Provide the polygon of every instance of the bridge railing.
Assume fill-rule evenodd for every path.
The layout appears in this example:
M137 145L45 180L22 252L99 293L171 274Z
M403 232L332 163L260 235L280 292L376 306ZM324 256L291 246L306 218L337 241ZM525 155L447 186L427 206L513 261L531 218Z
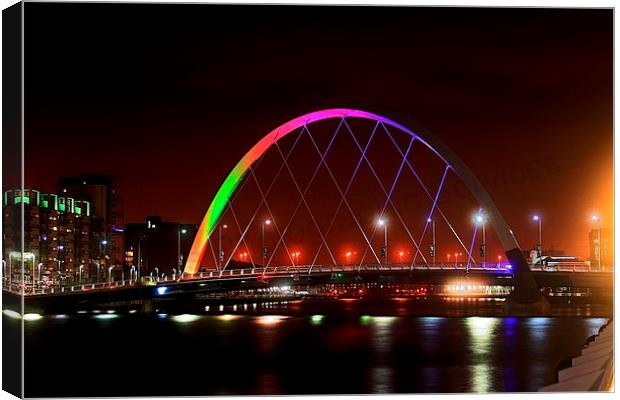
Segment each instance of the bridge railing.
M388 265L374 264L345 264L329 266L323 265L312 265L253 267L233 269L202 271L189 278L191 280L196 280L252 278L261 279L261 277L284 277L330 273L349 272L436 270L456 270L484 272L509 273L511 267L507 264L467 265L467 263L447 263L425 264L393 263ZM22 284L14 282L9 285L5 278L2 283L3 289L17 294L28 295L39 295L106 290L143 285L171 284L178 281L178 276L172 274L167 276L163 274L160 276L143 276L140 282L133 280L67 285L57 285L49 287L36 283L33 288L32 284ZM596 272L585 268L579 263L565 264L560 268L544 268L529 266L533 270L539 270L545 272L573 272L577 273L590 272ZM185 276L183 280L189 280Z
M375 264L366 264L362 265L354 264L345 264L329 266L319 265L282 266L264 267L202 271L188 279L221 279L233 277L270 275L311 274L315 273L338 272L385 271L428 270L458 270L481 271L496 271L509 272L510 268L508 265L488 264L484 266L479 265L469 266L465 263L449 264L442 263L434 264L421 264L411 265L408 263L396 263L387 265Z

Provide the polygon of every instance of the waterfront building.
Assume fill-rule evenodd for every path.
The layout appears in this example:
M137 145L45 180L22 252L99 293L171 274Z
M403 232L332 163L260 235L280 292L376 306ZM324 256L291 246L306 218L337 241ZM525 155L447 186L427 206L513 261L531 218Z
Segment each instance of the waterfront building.
M92 204L88 201L30 189L12 189L4 192L3 199L3 259L6 264L6 276L11 276L12 281L17 282L21 281L21 262L24 257L24 279L26 283L72 278L81 272L83 280L89 277L93 254L92 242L98 238L93 228ZM24 244L23 253L21 247L22 233L21 216L23 204L23 234Z
M113 176L97 174L81 174L79 175L59 178L57 188L59 195L88 200L92 205L92 214L96 219L101 238L101 250L104 258L114 265L123 265L123 240L124 216L122 200L118 194L116 180Z
M590 257L591 266L593 270L599 270L599 256L600 258L600 269L603 271L613 271L614 260L613 241L613 233L611 229L604 229L595 228L590 231L588 237L589 241ZM599 240L599 233L600 235L600 243Z

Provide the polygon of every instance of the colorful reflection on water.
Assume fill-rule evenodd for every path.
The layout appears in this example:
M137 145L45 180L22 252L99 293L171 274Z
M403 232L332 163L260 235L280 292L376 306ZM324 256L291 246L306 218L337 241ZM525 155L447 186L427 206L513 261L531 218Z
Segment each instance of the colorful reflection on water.
M363 314L347 315L320 314L290 315L279 314L255 315L156 314L151 316L136 314L102 313L87 315L52 315L36 318L36 323L26 323L26 396L86 396L94 394L89 378L114 370L118 376L131 376L132 380L120 379L97 390L97 395L108 396L287 394L431 393L533 391L554 381L558 364L565 358L577 353L586 340L608 321L604 318L562 317L408 317ZM79 358L80 367L76 368L71 358L45 356L51 342L57 348L88 349L93 356ZM8 323L20 322L5 312L3 319ZM73 378L70 383L61 378L70 370ZM128 382L152 382L134 386Z

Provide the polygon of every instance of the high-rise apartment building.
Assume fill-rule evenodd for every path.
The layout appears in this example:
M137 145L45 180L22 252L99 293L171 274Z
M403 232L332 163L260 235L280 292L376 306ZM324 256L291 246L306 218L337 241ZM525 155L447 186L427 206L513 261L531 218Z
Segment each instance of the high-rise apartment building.
M88 174L82 174L77 176L61 177L58 182L58 193L63 196L85 199L92 203L92 214L97 225L96 230L100 232L102 249L109 258L111 264L122 265L124 260L124 248L123 241L124 219L122 201L118 194L116 186L116 179L111 175Z
M93 219L91 214L92 204L88 201L38 191L31 189L14 189L3 192L3 261L5 262L6 276L10 276L13 282L21 282L21 267L22 257L24 262L24 280L28 283L54 280L67 277L71 279L79 274L84 280L90 277L95 254L93 243L99 238L92 229ZM21 250L22 230L21 219L22 205L24 214L23 235L24 245L23 254Z

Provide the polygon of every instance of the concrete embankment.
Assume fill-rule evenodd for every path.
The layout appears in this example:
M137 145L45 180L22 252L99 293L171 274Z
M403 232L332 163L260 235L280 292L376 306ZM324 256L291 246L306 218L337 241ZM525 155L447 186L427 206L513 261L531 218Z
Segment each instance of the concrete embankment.
M545 392L568 391L574 392L591 391L609 391L613 390L614 384L614 357L613 353L614 327L614 323L612 319L608 324L602 327L597 335L592 338L588 342L583 348L579 356L572 358L570 367L558 370L558 382L541 388L538 391Z

